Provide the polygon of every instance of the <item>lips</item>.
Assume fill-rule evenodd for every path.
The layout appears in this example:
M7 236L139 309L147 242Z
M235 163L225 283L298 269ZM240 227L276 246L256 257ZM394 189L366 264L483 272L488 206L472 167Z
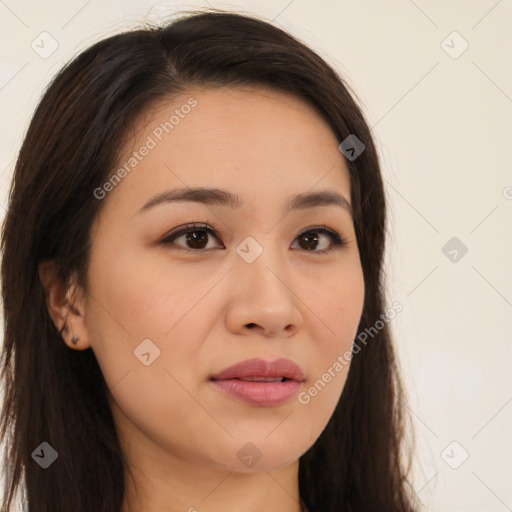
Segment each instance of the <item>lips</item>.
M290 360L281 358L270 362L259 359L250 359L236 364L211 377L212 380L223 380L236 379L254 382L277 382L289 380L294 380L298 382L304 381L304 374L301 368L297 364Z
M298 393L305 378L302 369L295 363L287 359L280 359L270 362L259 359L250 359L234 365L211 377L210 381L213 386L228 396L252 405L263 407L277 406L287 402Z

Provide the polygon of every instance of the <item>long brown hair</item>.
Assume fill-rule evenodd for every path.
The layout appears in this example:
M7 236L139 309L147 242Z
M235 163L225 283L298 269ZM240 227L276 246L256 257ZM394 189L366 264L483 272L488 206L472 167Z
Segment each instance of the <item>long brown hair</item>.
M123 472L125 465L107 399L109 391L92 350L77 351L68 349L48 314L43 288L38 275L38 265L44 260L56 260L65 283L74 272L84 289L91 244L90 229L101 203L92 192L110 177L128 131L152 101L184 92L189 88L255 85L282 90L310 104L325 119L340 142L352 133L366 146L359 158L348 159L355 230L365 282L365 300L359 331L374 326L386 309L382 267L385 243L386 207L379 161L369 127L344 81L321 57L286 32L265 21L233 13L217 11L188 13L163 27L146 28L115 35L93 45L67 64L52 81L35 111L16 164L2 236L3 259L1 269L5 337L2 355L2 380L5 390L0 432L7 439L5 472L6 480L2 510L8 510L21 488L30 512L120 512L125 490ZM353 358L345 387L334 414L315 444L299 460L299 491L310 512L411 512L415 507L408 478L409 464L402 442L405 431L404 400L388 325L384 325ZM33 452L43 441L58 449L59 462L43 470L33 459Z

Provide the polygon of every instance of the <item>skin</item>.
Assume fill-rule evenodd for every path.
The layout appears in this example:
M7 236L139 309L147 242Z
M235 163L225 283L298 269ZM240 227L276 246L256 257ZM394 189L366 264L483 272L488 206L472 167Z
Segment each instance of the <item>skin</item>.
M58 329L65 324L64 340L72 350L93 349L111 392L110 401L117 430L136 482L129 480L123 512L221 512L241 510L249 512L299 512L298 460L314 443L331 417L344 387L348 365L305 405L294 398L281 405L266 407L248 404L219 391L208 378L240 360L289 358L302 368L306 377L300 391L308 390L353 344L364 302L364 282L351 213L336 204L289 212L288 195L326 190L336 191L350 201L349 173L333 132L307 103L278 91L238 88L194 91L155 105L144 114L118 162L120 166L143 144L154 129L192 96L198 103L102 201L102 208L91 232L93 243L85 290L76 287L67 291L51 275L51 264L40 266L40 277L47 291L48 309ZM230 191L244 201L240 208L185 202L162 204L137 215L138 210L155 194L184 186L206 186ZM207 223L217 234L208 233L204 248L188 254L183 248L192 248L183 235L168 244L161 242L173 228L192 222ZM311 246L299 234L310 226L325 225L345 238L346 244L322 254L332 243L328 235L320 233L318 243ZM253 237L264 250L254 262L248 264L235 250L247 236ZM133 352L144 339L151 339L161 353L149 366L143 365ZM262 458L250 468L236 456L249 442L256 446ZM70 292L75 292L75 305L70 307ZM72 335L80 338L76 345L70 342Z

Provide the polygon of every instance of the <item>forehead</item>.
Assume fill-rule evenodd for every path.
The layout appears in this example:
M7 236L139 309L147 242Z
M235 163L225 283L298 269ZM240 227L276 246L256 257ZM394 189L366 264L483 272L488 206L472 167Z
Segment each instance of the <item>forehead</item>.
M162 100L148 108L135 124L135 128L122 151L114 171L124 168L123 177L108 194L107 201L120 210L127 209L134 211L141 207L151 195L176 187L215 187L229 190L244 199L244 205L258 207L281 201L280 197L311 191L317 188L338 190L350 200L350 183L348 170L334 134L322 117L307 103L291 95L275 90L236 87L194 90Z

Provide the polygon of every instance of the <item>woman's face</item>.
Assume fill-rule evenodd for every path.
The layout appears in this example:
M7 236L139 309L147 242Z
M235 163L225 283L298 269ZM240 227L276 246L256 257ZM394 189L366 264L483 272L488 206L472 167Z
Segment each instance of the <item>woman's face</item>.
M192 92L148 111L114 170L119 178L94 193L104 203L92 231L93 241L84 306L81 348L91 346L112 394L111 405L118 432L131 462L150 458L155 464L188 463L237 472L261 471L281 468L296 461L318 438L332 414L343 389L348 370L344 354L351 349L363 308L364 282L350 208L309 194L333 193L350 202L349 174L337 140L325 122L306 103L282 93L255 89L227 88ZM291 381L269 383L211 379L230 366L251 359L263 359L262 367L250 367L257 376L268 376L264 363L286 358L300 367L304 377L289 374ZM193 192L194 188L211 189L216 192ZM276 366L277 374L289 371ZM346 243L336 245L337 235ZM199 226L180 229L195 222Z

